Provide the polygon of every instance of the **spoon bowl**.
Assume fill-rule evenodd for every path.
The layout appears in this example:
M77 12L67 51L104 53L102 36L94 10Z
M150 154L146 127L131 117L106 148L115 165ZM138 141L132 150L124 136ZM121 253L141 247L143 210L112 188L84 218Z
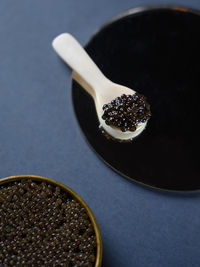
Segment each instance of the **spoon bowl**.
M92 96L94 101L100 125L109 135L116 139L123 140L130 140L138 135L145 129L147 122L139 123L135 131L133 132L129 131L123 132L117 127L108 126L102 118L103 110L103 106L111 101L116 98L124 94L128 95L132 95L136 93L135 91L129 88L122 85L117 84L113 82L106 77L104 75L89 56L80 44L76 40L73 36L68 33L63 33L58 36L53 40L52 45L54 49L57 53L75 72L74 78L77 82L81 84L86 91Z

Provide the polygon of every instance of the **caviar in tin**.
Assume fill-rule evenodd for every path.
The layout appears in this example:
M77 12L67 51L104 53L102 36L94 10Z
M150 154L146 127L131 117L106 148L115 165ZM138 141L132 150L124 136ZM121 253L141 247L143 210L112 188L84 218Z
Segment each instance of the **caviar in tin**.
M0 266L66 266L70 267L75 266L94 266L96 258L96 239L93 227L84 207L70 195L60 188L44 182L35 182L31 180L22 180L18 182L12 182L8 184L0 186Z

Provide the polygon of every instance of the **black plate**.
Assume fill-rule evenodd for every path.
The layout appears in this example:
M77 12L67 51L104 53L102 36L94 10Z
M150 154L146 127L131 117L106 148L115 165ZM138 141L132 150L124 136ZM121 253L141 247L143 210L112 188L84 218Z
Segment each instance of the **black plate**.
M114 19L101 28L90 40L86 46L86 50L107 77L120 84L125 85L145 95L151 106L152 116L145 131L131 143L118 143L105 138L98 129L98 121L93 100L76 82L72 80L72 95L73 103L78 122L89 143L101 158L111 167L122 175L140 183L161 189L186 191L200 189L199 160L199 133L198 126L200 114L200 29L200 13L197 11L171 7L150 7L130 10Z

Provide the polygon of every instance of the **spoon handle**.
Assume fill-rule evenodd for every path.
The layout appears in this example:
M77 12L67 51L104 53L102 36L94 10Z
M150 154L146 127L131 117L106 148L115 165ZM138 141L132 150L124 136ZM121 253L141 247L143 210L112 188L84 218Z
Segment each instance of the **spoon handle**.
M74 37L68 33L63 33L55 38L52 43L52 45L55 50L60 57L74 70L79 74L82 79L86 81L87 84L92 87L94 91L100 90L100 88L105 87L109 82L109 81L103 74L81 45L80 45Z

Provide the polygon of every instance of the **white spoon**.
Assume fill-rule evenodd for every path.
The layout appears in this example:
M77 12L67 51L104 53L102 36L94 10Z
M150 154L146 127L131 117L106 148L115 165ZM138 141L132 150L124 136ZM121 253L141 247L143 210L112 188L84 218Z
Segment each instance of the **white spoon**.
M103 74L97 66L89 56L80 44L75 40L73 36L68 33L63 33L55 38L52 43L53 47L57 53L75 72L74 77L86 90L93 98L95 103L97 113L100 124L108 134L114 138L124 140L128 140L132 139L141 133L145 128L147 121L143 123L138 124L136 130L133 132L129 131L123 132L120 129L106 125L105 121L101 118L103 113L103 105L108 103L117 97L119 97L123 94L132 95L136 92L127 87L114 83L104 76Z

